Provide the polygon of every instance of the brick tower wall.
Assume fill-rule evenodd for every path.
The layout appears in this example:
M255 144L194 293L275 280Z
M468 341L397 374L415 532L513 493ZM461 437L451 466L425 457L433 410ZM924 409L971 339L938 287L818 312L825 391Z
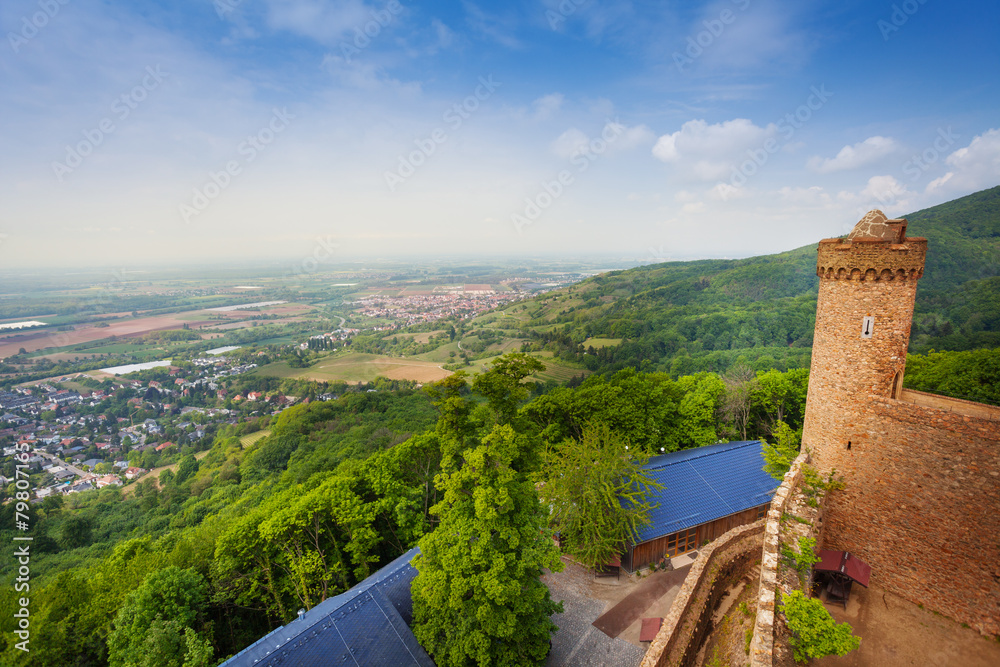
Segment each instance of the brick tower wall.
M918 278L922 275L927 246L926 239L909 239L900 245L882 242L825 240L819 246L817 267L820 283L803 440L819 461L831 456L847 446L857 414L866 408L869 396L891 396L895 385L901 389ZM872 318L870 339L861 336L866 315Z
M919 406L905 400L902 384L917 282L922 274L927 247L925 239L905 238L905 220L898 238L827 239L819 244L817 268L820 284L803 441L821 472L836 469L845 479L846 489L829 496L824 536L825 548L850 551L873 566L873 583L990 634L1000 634L1000 411L981 406L974 417L965 402L940 399L935 407ZM861 337L864 317L873 317L871 338Z

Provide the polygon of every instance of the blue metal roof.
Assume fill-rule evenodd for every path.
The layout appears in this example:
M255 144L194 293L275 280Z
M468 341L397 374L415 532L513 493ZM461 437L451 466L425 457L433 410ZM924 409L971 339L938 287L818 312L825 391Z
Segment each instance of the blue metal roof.
M320 603L300 617L272 632L223 663L224 667L297 667L412 665L434 667L434 663L419 644L409 627L412 617L411 582L418 572L409 563L420 550L415 547L346 592Z
M650 497L651 502L659 505L650 512L651 525L640 532L637 542L641 543L767 503L780 483L763 471L762 445L760 441L738 441L689 449L651 458L644 467L652 479L666 487L661 491L655 491Z

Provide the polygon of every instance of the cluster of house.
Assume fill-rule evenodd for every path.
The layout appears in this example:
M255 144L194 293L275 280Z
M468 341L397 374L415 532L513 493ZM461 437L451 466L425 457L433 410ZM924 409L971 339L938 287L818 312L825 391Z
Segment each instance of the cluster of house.
M52 436L40 438L20 437L15 446L5 447L2 452L5 459L26 450L31 453L27 459L18 459L18 463L27 464L32 472L40 472L44 483L35 489L35 496L40 499L55 495L65 495L122 484L122 479L132 480L149 471L144 469L130 466L128 461L114 456L121 453L121 448L105 442L95 443L98 449L109 453L114 460L108 461L96 458L82 460L82 452L89 449L92 444L88 438L63 438ZM5 486L16 480L0 475L0 486ZM94 472L101 464L107 464L104 473ZM63 458L70 459L73 463L65 462Z
M335 350L339 348L335 343L347 341L361 331L361 329L340 327L330 332L310 336L310 340L319 340L325 342L327 346L320 346L324 349ZM309 348L310 344L307 342L299 344L298 348L304 350Z
M83 398L80 393L69 390L58 390L48 385L39 385L43 393L36 395L23 390L15 392L0 392L0 409L8 410L15 409L35 408L40 411L45 410L52 410L60 406L82 402Z
M119 378L111 387L88 391L59 390L46 383L31 388L23 387L0 394L3 410L0 414L0 439L4 460L9 461L17 452L30 451L30 457L17 463L27 463L39 499L55 494L68 494L120 484L138 477L148 471L130 464L129 459L150 449L160 452L198 441L207 436L206 423L236 423L236 418L228 409L188 406L177 411L174 404L133 397L126 402L130 411L162 416L139 421L84 409L99 407L103 401L123 390L157 389L161 398L181 393L180 384L173 391L157 381L143 382ZM204 380L199 378L192 381L176 378L187 385ZM0 484L5 486L11 481L0 475ZM174 441L163 438L166 429Z
M363 297L353 302L357 309L357 313L371 318L397 320L400 326L404 326L433 321L455 316L467 318L506 304L517 299L523 298L523 294L513 291L495 292L491 290L474 289L445 293L426 292L417 294L385 295L377 294ZM485 287L477 285L469 287Z
M226 389L221 379L255 369L256 364L235 363L224 357L207 357L188 372L173 366L168 369L171 379L142 381L120 377L100 389L75 391L57 388L47 382L0 393L0 446L7 461L17 452L16 445L29 445L32 456L27 462L39 499L54 494L73 493L126 482L143 474L147 470L129 465L140 456L147 467L155 466L159 457L146 456L147 450L163 454L200 442L210 434L212 424L236 424L239 419L238 411L219 406L213 399L226 400ZM251 391L231 397L234 403L245 401L261 404L249 414L268 412L275 414L299 399L279 393ZM123 411L103 413L102 402L128 390L137 393L126 401L128 417ZM178 402L193 401L201 403L201 397L207 399L205 407L188 405L178 409ZM323 401L336 397L328 394Z

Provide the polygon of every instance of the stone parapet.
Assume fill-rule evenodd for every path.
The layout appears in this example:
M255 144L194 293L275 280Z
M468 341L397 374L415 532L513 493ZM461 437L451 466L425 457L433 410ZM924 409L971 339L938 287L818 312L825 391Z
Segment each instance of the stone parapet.
M729 580L756 560L760 552L765 526L764 519L754 523L734 528L701 549L656 636L645 655L640 667L684 667L693 663L700 645L711 628L712 613L729 586Z
M801 476L801 468L807 459L807 454L803 453L796 458L775 494L766 518L762 550L756 622L750 649L750 667L771 667L773 661L774 637L775 605L779 574L781 534L781 520L790 500L794 495Z
M826 447L817 460L820 471L837 470L846 480L846 489L832 496L825 512L824 539L829 548L849 551L872 565L872 582L888 591L974 628L985 635L1000 635L1000 515L1000 425L997 420L967 415L969 406L942 399L938 408L917 404L904 400L870 396L865 409L852 416L852 447ZM991 406L980 406L982 411L992 416ZM940 408L961 406L963 412Z

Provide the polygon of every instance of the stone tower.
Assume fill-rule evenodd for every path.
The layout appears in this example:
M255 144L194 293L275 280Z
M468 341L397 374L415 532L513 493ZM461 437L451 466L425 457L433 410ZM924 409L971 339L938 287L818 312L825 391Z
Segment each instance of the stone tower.
M870 396L897 397L901 389L911 326L917 283L923 272L927 246L926 238L906 238L907 220L888 220L880 210L872 210L858 223L846 239L827 239L819 242L817 272L820 279L815 330L802 444L811 450L817 467L824 471L834 467L846 474L858 458L846 453L868 442L870 434L860 426Z
M906 237L906 220L887 220L880 211L870 211L845 239L827 239L819 243L817 268L820 284L802 446L812 452L813 464L823 473L835 468L846 484L826 500L820 539L824 549L848 551L872 566L872 585L965 623L988 635L1000 634L1000 473L1000 408L902 388L917 283L924 270L927 239Z

